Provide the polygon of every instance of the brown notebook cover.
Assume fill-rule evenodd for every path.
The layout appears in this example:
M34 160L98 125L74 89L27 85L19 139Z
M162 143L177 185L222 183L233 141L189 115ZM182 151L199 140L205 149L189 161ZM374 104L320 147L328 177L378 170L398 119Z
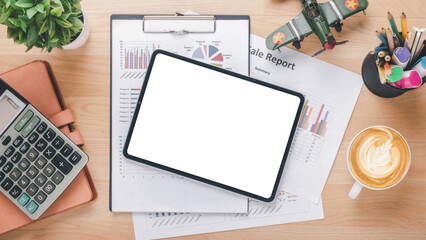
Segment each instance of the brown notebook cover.
M35 61L4 73L0 75L0 77L15 89L45 116L48 118L57 126L72 140L78 145L83 145L83 140L78 131L73 131L71 125L74 121L71 111L66 109L64 105L52 71L48 63L41 61ZM87 167L87 165L84 169L58 199L54 203L41 217L40 219L50 216L94 200L97 196L94 186ZM0 234L1 234L33 222L5 196L0 193Z

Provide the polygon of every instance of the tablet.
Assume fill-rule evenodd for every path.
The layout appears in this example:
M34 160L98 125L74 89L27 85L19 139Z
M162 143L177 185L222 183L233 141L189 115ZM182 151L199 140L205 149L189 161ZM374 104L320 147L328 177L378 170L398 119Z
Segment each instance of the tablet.
M301 94L216 67L212 64L207 64L157 49L152 56L141 91L123 151L126 158L193 179L259 200L269 202L274 200L304 100Z

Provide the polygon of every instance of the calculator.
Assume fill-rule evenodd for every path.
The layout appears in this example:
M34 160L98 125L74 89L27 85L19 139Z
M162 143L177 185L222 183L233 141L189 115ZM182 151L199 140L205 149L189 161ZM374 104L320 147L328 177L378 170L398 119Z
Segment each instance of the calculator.
M72 182L88 161L88 156L79 148L22 96L0 78L0 191L6 196L31 219L36 220L47 210Z

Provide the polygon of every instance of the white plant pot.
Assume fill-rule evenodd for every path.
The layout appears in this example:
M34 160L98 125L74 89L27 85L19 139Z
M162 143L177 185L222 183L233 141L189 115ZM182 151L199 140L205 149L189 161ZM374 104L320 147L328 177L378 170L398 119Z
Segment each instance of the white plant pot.
M82 30L76 39L70 43L66 45L64 45L61 47L65 50L71 50L76 49L84 45L88 39L90 34L90 29L87 18L83 10L82 13L84 26Z

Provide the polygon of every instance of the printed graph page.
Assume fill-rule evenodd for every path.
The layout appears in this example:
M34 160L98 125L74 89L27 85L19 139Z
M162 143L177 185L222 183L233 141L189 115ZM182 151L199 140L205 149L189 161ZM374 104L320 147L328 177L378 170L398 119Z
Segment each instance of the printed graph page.
M126 159L122 154L125 141L137 102L141 88L152 53L157 49L165 50L201 61L219 67L247 75L249 71L248 61L249 57L248 50L249 22L245 20L223 20L216 21L216 32L212 34L189 34L185 35L167 34L144 34L142 30L142 20L112 20L112 56L111 135L111 165L112 171L111 198L113 211L142 212L217 212L221 213L228 212L242 213L247 212L248 206L247 198L224 190L160 170ZM235 39L242 40L236 43Z
M283 174L283 179L281 188L285 191L307 199L315 203L319 202L321 194L329 174L361 89L362 85L362 80L361 76L285 47L281 48L281 52L277 51L269 51L265 46L265 39L251 34L250 60L251 64L250 71L251 77L276 85L297 91L305 95L305 101Z
M136 240L147 240L205 233L247 228L296 222L323 219L323 209L321 199L318 205L307 200L285 192L280 189L277 193L275 200L270 203L265 203L250 199L249 204L249 211L246 213L212 214L202 213L185 213L181 212L175 213L166 212L146 213L133 213L133 219Z

